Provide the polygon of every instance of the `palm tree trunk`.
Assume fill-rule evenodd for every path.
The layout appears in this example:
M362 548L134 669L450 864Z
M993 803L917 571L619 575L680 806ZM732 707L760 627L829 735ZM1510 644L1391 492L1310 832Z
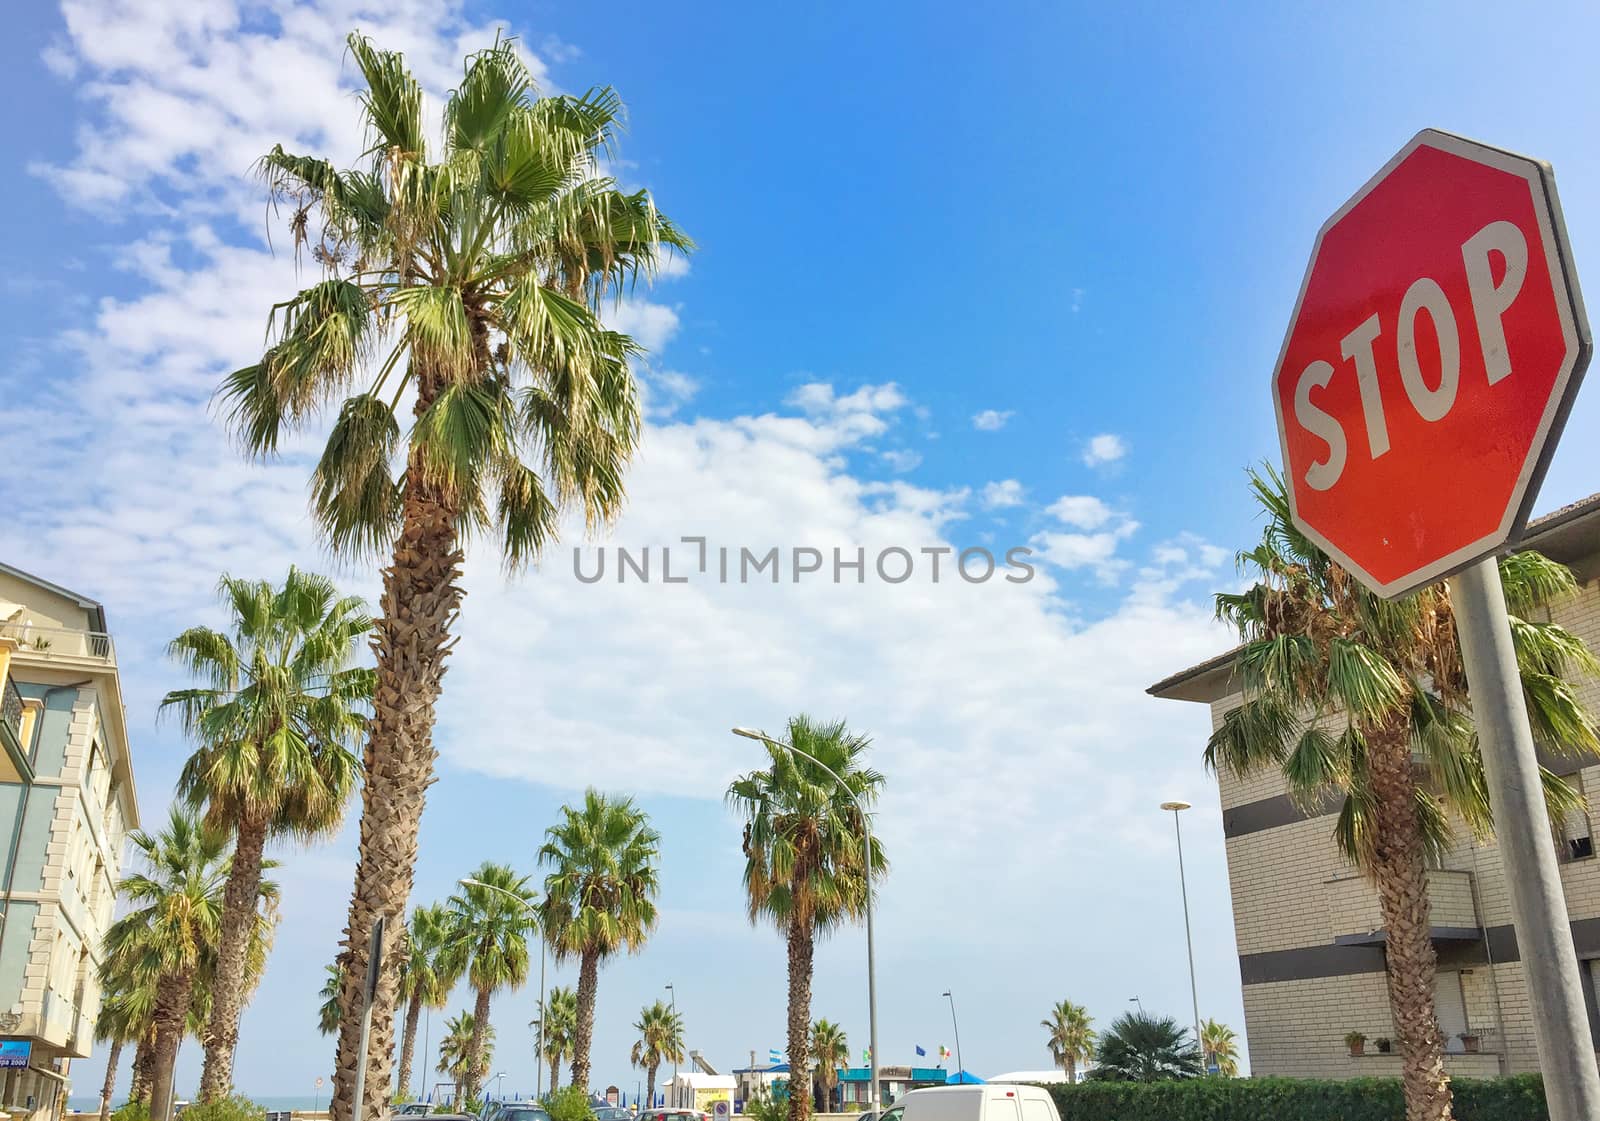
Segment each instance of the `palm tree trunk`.
M246 961L250 939L257 917L263 853L269 825L264 817L251 817L240 819L224 897L215 978L212 983L212 1007L207 1025L205 1055L198 1098L203 1102L215 1101L229 1094L246 982Z
M400 532L382 582L381 615L375 627L376 679L364 764L358 861L346 930L343 1004L330 1108L333 1121L377 1121L388 1114L384 1093L369 1093L358 1116L353 1099L360 1044L363 992L371 934L378 917L384 917L383 961L373 1002L366 1074L367 1088L390 1085L399 959L417 852L418 828L434 769L433 724L451 642L450 629L459 611L461 557L453 508L426 479L427 469L414 449L407 468ZM438 381L422 370L415 412L420 417L437 397Z
M193 970L167 975L159 984L152 1018L155 1037L152 1056L152 1079L150 1091L150 1116L153 1121L167 1121L172 1108L175 1071L178 1050L186 1031L186 1021L192 998L194 979Z
M131 1077L130 1094L130 1101L147 1102L150 1094L153 1070L154 1040L153 1032L146 1030L137 1043Z
M101 1121L107 1121L122 1051L124 1045L122 1039L116 1039L112 1043L108 1057L101 1095L100 1114Z
M647 1094L647 1102L653 1106L655 1098L655 1087L658 1068L658 1064L652 1063L647 1068L647 1080L646 1084Z
M1402 1075L1407 1121L1452 1121L1452 1096L1443 1060L1443 1043L1434 1005L1436 954L1431 940L1423 837L1415 809L1415 786L1409 737L1404 725L1383 728L1369 738L1368 760L1376 806L1372 864L1386 930L1386 965L1392 1016L1402 1060Z
M558 1088L561 1053L558 1052L549 1059L550 1069L550 1093L554 1094Z
M1075 1056L1069 1054L1066 1058L1064 1066L1068 1084L1076 1084L1076 1063Z
M582 1088L588 1088L590 1071L590 1048L593 1030L599 956L597 951L585 949L580 960L580 972L576 995L577 1003L572 1066L572 1085Z
M488 988L479 988L476 995L473 1029L468 1046L467 1080L466 1085L468 1098L477 1098L486 1073L482 1059L483 1047L488 1028L491 994Z
M399 1092L410 1099L410 1083L417 1031L417 1021L421 1012L422 996L420 991L412 994L406 1014L399 1072Z
M810 1000L813 969L814 938L809 922L793 919L790 924L788 935L788 1059L791 1071L788 1116L789 1121L806 1121L810 1113L810 1094L801 1089L808 1083L802 1076L809 1066Z

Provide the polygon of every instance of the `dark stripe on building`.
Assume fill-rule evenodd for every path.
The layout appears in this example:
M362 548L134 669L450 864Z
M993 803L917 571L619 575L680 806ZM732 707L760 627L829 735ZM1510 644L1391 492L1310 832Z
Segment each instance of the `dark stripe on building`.
M1328 978L1385 971L1385 956L1381 945L1343 945L1333 944L1241 955L1239 959L1242 984L1247 985ZM1467 944L1439 945L1439 964L1450 969L1487 964L1491 957L1497 965L1521 961L1514 928L1508 924L1486 928L1487 947L1482 939ZM1570 925L1575 948L1580 959L1600 958L1600 917L1574 921Z

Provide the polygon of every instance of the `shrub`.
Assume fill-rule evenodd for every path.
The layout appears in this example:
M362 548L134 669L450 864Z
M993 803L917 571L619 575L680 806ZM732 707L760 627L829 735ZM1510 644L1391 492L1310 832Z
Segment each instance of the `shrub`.
M148 1101L130 1101L109 1115L112 1121L150 1121Z
M582 1088L569 1085L548 1096L545 1100L546 1109L553 1121L593 1121L594 1114L589 1101L589 1094Z
M192 1105L185 1109L183 1115L186 1121L264 1121L266 1112L264 1107L241 1095L235 1095L211 1102Z
M787 1116L787 1105L785 1101L781 1101L762 1087L757 1087L755 1094L744 1104L743 1115L754 1121L783 1121Z
M1242 1121L1402 1121L1405 1114L1400 1080L1391 1078L1354 1079L1341 1081L1276 1078L1208 1079L1146 1083L1087 1082L1076 1085L1057 1084L1049 1087L1064 1121L1212 1121L1217 1118ZM1455 1121L1548 1121L1542 1082L1538 1074L1484 1080L1454 1079Z

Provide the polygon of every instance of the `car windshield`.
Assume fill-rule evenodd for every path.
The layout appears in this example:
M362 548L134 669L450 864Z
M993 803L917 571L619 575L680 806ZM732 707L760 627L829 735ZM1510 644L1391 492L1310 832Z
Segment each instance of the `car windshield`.
M504 1110L499 1116L497 1121L550 1121L550 1116L543 1108L527 1107L511 1107Z

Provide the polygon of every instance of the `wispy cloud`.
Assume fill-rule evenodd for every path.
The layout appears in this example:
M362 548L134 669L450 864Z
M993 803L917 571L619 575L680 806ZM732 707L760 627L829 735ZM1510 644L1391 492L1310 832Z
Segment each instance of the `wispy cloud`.
M986 509L999 509L1020 506L1024 499L1024 487L1017 479L987 482L982 492L982 502Z
M979 412L972 417L972 422L975 429L989 432L998 431L1004 428L1015 412L1009 410L1003 411L991 409L987 409Z

